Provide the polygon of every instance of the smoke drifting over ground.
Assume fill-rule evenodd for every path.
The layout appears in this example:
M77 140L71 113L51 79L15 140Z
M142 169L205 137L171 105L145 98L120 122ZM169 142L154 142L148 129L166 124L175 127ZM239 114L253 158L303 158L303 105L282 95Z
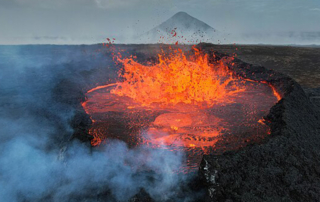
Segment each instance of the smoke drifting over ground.
M116 199L124 202L144 188L154 199L165 200L170 198L179 191L179 185L188 181L187 177L173 172L178 169L184 158L184 154L162 150L155 150L142 147L133 149L129 149L122 141L111 141L104 148L92 149L86 144L70 138L73 132L70 123L76 111L74 103L59 102L56 92L56 87L59 83L68 81L75 84L80 89L89 85L90 81L99 78L90 71L94 70L107 79L108 75L113 74L114 70L108 70L107 66L112 61L103 52L94 52L101 46L0 46L0 77L0 166L0 197L2 201L80 201L86 199L92 201L96 201L100 199L111 201ZM97 71L100 67L102 71Z

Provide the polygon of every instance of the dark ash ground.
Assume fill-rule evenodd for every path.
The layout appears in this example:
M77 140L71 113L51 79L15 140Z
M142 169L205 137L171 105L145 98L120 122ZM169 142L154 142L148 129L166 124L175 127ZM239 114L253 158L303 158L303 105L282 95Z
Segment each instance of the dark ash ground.
M266 119L272 122L270 125L272 132L271 136L264 144L248 146L238 151L228 152L221 155L212 155L204 156L199 173L207 187L207 197L206 201L309 201L320 201L320 156L319 109L314 102L318 91L308 89L309 94L314 98L309 98L299 84L284 75L278 74L271 79L275 86L279 86L278 90L283 93L284 98L273 107ZM296 74L303 69L298 69L294 76L304 79L305 73L301 75ZM313 81L305 81L305 84L316 85ZM266 49L269 47L263 47L260 49ZM290 67L284 67L283 70ZM281 47L278 49L285 49Z
M267 118L270 122L272 136L261 144L250 145L238 151L227 152L221 155L213 155L204 156L198 175L194 176L191 183L181 188L177 198L172 198L168 201L183 200L185 196L192 196L193 192L205 194L192 199L198 201L320 201L320 115L319 111L320 103L320 48L299 47L263 46L228 46L203 44L203 48L229 54L236 52L239 56L238 66L233 70L240 73L244 71L252 71L259 72L254 79L259 80L272 70L291 76L294 80L284 75L278 73L268 80L274 84L284 97L281 101L272 108ZM80 103L85 99L84 93L91 88L102 84L110 78L114 78L117 70L109 66L112 61L109 50L101 45L86 46L1 46L0 63L1 71L11 73L12 64L18 67L16 71L23 69L22 75L1 78L0 111L4 118L12 122L20 121L22 117L32 118L41 125L46 124L53 125L55 129L49 138L53 140L43 147L46 151L55 148L61 148L59 155L64 156L65 149L72 140L79 139L89 146L88 142L91 138L87 133L91 123L89 117L83 110ZM71 197L75 201L111 201L115 200L108 191L99 190L91 191L89 195L85 189ZM159 50L159 45L120 45L119 47L144 58L152 55ZM153 201L149 194L143 189L129 201ZM28 197L19 192L20 201L28 201ZM1 132L7 133L5 122L1 126ZM261 65L268 69L258 66L250 66L239 60L252 64ZM47 194L44 199L53 201L52 196ZM74 130L71 137L69 129L66 125L71 126ZM4 135L2 143L12 137ZM44 73L36 73L44 68L49 70ZM63 118L65 114L72 115L71 119ZM188 50L191 46L181 46L183 50ZM19 62L17 55L25 60ZM22 99L24 95L29 99ZM50 87L43 88L44 84Z
M319 110L316 106L318 91L310 88L320 86L320 57L320 49L295 47L259 46L240 46L236 52L233 46L221 46L203 45L202 48L208 50L212 49L219 52L230 54L235 52L239 55L239 59L252 64L262 65L271 70L277 71L291 76L305 87L307 95L299 84L285 75L277 74L268 81L276 86L285 98L272 108L270 113L266 118L271 122L272 136L262 144L249 146L238 151L228 152L222 155L212 155L204 156L199 172L200 177L207 191L206 200L228 201L320 201L320 157ZM254 80L265 79L271 72L259 66L251 66L246 70L256 72ZM234 69L241 73L247 64L237 61L241 69ZM260 76L257 72L262 72Z

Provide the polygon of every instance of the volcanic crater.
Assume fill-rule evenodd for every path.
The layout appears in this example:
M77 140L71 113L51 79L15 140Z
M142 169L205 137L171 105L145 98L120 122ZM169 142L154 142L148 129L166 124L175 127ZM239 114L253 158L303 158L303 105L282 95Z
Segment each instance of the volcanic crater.
M258 201L270 199L277 200L281 198L292 199L298 201L303 198L316 199L318 195L310 195L306 194L313 188L307 186L301 189L298 186L298 182L309 184L313 181L320 181L314 171L318 169L317 162L318 143L319 109L311 101L299 84L289 77L263 67L246 63L233 56L231 61L225 59L231 57L214 51L214 44L198 44L197 49L208 55L208 64L215 64L222 61L232 77L232 83L245 91L240 91L235 95L230 96L229 102L219 102L203 108L196 106L188 108L165 107L158 103L154 106L150 105L144 105L131 98L110 93L124 79L119 79L119 70L124 66L115 62L113 67L109 68L113 73L108 73L108 79L102 76L97 80L92 80L90 85L81 92L86 92L86 100L82 94L82 109L78 110L71 124L75 129L74 137L85 142L91 141L92 146L107 143L109 139L121 139L128 143L130 147L145 145L161 149L182 150L186 153L186 160L184 167L177 172L187 173L198 170L196 177L190 185L184 185L196 193L204 189L206 194L201 197L201 201L220 201L231 200ZM161 49L169 47L165 45L119 45L118 47L128 50L124 57L137 56L136 61L142 65L155 64ZM154 200L144 191L142 191L131 200ZM188 55L191 47L179 45L175 47ZM203 135L206 128L216 132L207 137ZM296 172L304 173L298 177L291 168L298 166ZM199 124L199 120L207 124ZM284 184L292 184L291 188ZM293 159L304 159L298 161ZM286 170L290 171L287 175Z
M87 91L86 95L87 99L82 105L87 114L91 117L92 125L88 132L94 138L91 142L94 147L107 143L109 139L119 139L124 141L131 147L142 145L159 149L180 150L186 153L186 162L179 172L191 172L198 169L203 154L220 153L241 148L253 143L259 143L269 136L271 132L269 125L269 120L265 119L270 109L281 99L281 95L272 83L273 72L267 72L263 75L258 71L244 68L234 57L220 54L210 50L202 51L202 46L194 47L189 51L184 52L179 48L168 46L166 52L164 48L158 58L153 55L140 55L140 63L131 58L116 60L116 66L121 71L114 77L109 80L117 82L106 82Z

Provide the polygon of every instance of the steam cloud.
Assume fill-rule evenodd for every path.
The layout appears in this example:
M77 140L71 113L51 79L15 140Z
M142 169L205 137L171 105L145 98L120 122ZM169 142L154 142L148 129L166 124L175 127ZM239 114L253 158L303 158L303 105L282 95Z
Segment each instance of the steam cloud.
M124 142L112 141L103 148L93 150L85 144L74 140L70 141L73 130L68 124L74 115L74 108L70 105L57 102L52 92L55 86L64 79L71 80L82 86L86 83L83 74L99 67L105 66L110 60L100 53L92 54L85 54L84 50L90 52L91 47L69 46L0 46L0 135L0 201L80 201L84 199L95 202L100 195L110 196L108 201L116 200L125 201L137 193L142 187L156 200L165 200L171 198L178 191L180 183L185 183L189 180L185 175L174 173L181 165L185 154L166 150L155 150L143 147L129 149Z

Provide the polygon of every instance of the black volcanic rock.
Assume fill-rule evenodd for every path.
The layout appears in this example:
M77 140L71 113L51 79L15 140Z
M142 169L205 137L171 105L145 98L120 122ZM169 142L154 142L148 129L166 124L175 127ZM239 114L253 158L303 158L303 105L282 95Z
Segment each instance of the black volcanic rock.
M205 155L201 163L199 171L199 175L206 187L207 191L207 196L206 201L320 201L320 130L319 108L311 101L299 84L292 79L286 76L275 72L269 71L260 66L255 66L236 60L234 70L239 76L259 81L264 77L266 81L274 86L283 98L274 106L270 110L269 115L265 117L271 129L271 136L267 138L263 144L257 144L246 147L238 151L227 152L220 155ZM308 93L312 95L317 95L317 90Z
M304 92L300 85L287 76L270 71L261 66L252 65L236 60L236 64L233 70L239 77L247 77L253 80L262 81L268 80L267 82L274 85L284 98L272 108L266 119L270 121L270 126L272 130L272 135L262 144L251 145L238 151L229 152L219 155L208 155L204 156L199 170L200 182L197 179L191 182L201 191L204 185L207 193L207 201L320 201L319 192L320 194L320 152L319 115L315 106L310 102L310 98L317 100L319 95L320 90L313 90L308 92L309 98ZM73 105L75 102L81 108L80 102L85 99L84 92L79 94L77 86L67 82L62 82L60 86L57 90L57 94L63 96L56 98L62 102ZM75 137L86 140L86 132L90 124L89 118L80 109L75 115L74 119L71 123L76 132ZM130 199L132 201L152 201L149 194L142 190ZM207 50L212 49L213 44L202 44L202 48ZM219 60L226 55L217 53L217 57L212 59L212 61ZM149 50L143 45L139 45L134 52L137 52L142 49ZM197 188L193 188L190 192L194 194L198 193ZM107 192L105 197L109 197L110 193ZM99 200L102 201L113 201L111 200ZM187 195L183 193L183 198Z
M88 130L92 123L90 117L84 110L81 103L85 101L85 91L84 93L80 85L74 82L66 79L62 79L53 89L52 96L54 100L68 106L68 105L74 109L74 115L69 124L74 130L73 134L71 139L75 138L83 142L89 142L94 138L88 134Z
M140 193L138 193L129 200L129 202L154 202L154 201L146 191L142 188L141 188L139 192Z
M310 99L316 106L320 108L320 88L315 88L313 89L306 89L306 92Z

